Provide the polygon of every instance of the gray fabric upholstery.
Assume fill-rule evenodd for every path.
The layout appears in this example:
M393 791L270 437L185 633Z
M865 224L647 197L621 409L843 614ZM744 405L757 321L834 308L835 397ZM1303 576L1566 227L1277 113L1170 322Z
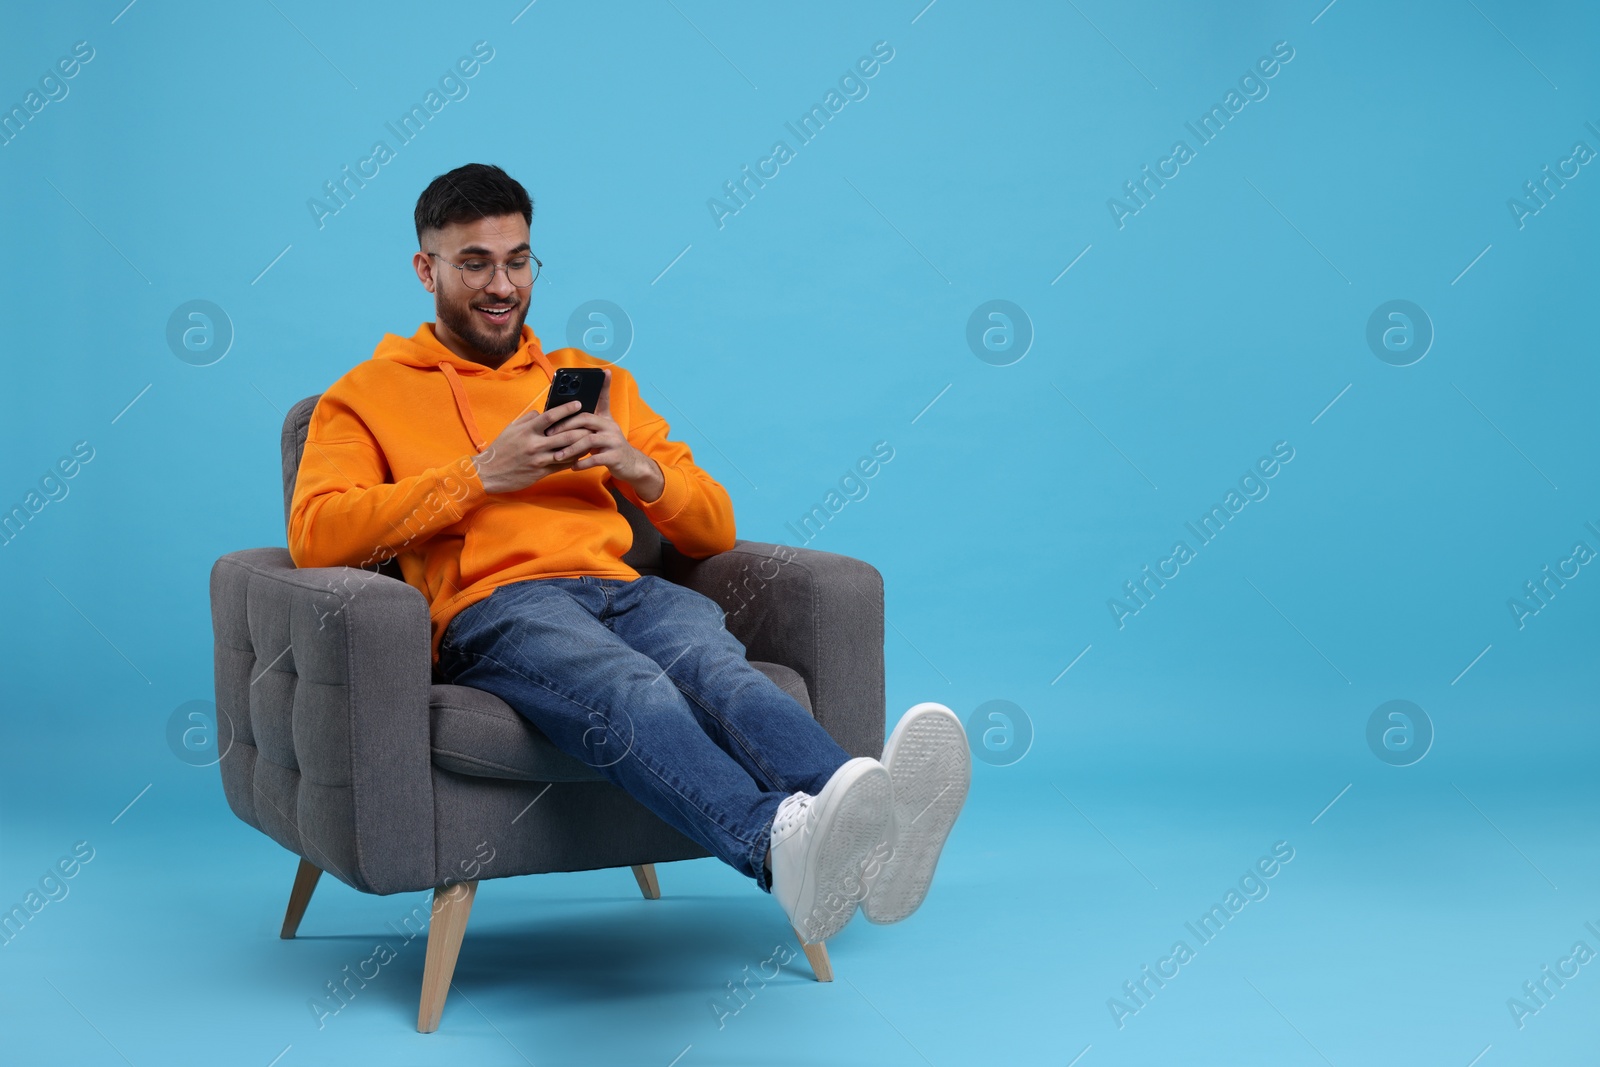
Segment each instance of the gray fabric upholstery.
M354 568L295 569L284 548L260 548L222 557L211 573L218 738L233 737L219 764L228 802L238 817L357 889L378 894L429 887L434 877L433 793L429 751L430 650L427 606L420 592L401 582Z
M435 833L440 846L434 885L444 884L447 879L492 878L561 871L593 870L705 857L708 853L648 812L623 791L606 782L556 783L521 782L461 775L435 767ZM479 870L473 866L478 857L491 857Z
M432 727L431 756L434 765L461 775L544 782L581 782L605 780L596 770L557 749L541 732L496 695L466 686L440 684L432 687L430 702Z
M309 424L320 394L300 400L292 406L285 419L280 439L285 526L289 524L293 497L297 480L298 470L308 434Z
M612 867L699 857L706 853L581 763L566 756L498 698L478 690L432 683L428 607L420 591L389 575L349 567L297 569L283 547L235 552L216 561L210 578L219 731L233 734L219 763L227 803L242 820L356 889L381 894L429 889L454 880ZM882 584L871 566L831 554L746 542L709 561L690 561L663 542L638 510L619 497L619 505L637 533L627 562L644 573L663 573L718 600L755 665L798 700L852 754L878 755L883 739ZM291 408L282 436L286 519L315 396Z

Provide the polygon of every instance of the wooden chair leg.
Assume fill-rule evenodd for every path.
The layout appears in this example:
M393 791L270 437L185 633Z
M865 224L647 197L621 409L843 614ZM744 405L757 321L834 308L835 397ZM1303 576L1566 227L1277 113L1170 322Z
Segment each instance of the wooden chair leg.
M654 900L660 899L661 894L654 864L644 864L642 865L634 865L631 869L645 899Z
M816 980L820 982L832 982L834 978L830 959L827 951L825 942L811 943L806 943L796 930L796 936L814 973Z
M444 888L435 888L429 929L417 1028L419 1033L432 1033L438 1029L475 894L477 881L466 881Z
M294 939L299 926L315 888L323 872L308 860L301 858L294 881L290 898L280 933L281 939Z

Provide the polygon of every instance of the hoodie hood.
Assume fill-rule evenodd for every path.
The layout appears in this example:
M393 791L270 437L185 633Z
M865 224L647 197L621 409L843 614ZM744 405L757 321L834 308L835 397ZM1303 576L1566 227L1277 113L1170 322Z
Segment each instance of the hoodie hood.
M408 338L390 333L385 334L375 350L373 358L393 360L404 365L425 369L434 368L445 362L460 374L505 380L520 376L536 365L552 378L553 368L543 352L539 339L527 325L523 325L518 349L498 368L490 368L460 357L437 339L432 322L423 322L413 336Z
M518 378L536 369L544 373L547 383L553 382L554 368L543 352L538 338L525 323L521 329L521 340L516 351L498 368L491 368L460 357L437 339L432 322L424 322L412 337L406 338L390 333L384 335L374 352L373 359L385 359L423 370L436 369L444 374L453 396L460 420L469 437L481 453L490 443L480 432L469 400L460 379L461 375L503 381Z

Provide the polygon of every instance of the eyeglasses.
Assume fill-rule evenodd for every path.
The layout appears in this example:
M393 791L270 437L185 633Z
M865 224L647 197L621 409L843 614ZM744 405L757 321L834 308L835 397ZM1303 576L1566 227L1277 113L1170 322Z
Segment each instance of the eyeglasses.
M518 289L526 289L534 285L543 263L530 253L518 256L503 265L483 259L470 259L461 264L452 263L438 253L428 252L429 255L458 270L465 285L473 290L480 290L491 284L497 271L503 270L511 284Z

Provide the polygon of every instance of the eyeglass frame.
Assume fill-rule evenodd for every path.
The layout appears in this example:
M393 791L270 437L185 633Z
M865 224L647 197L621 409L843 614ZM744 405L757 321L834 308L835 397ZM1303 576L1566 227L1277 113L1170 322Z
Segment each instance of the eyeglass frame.
M428 255L440 259L444 264L457 269L465 287L480 292L492 285L498 272L504 271L513 287L519 290L531 289L542 270L542 261L530 251L523 253L536 264L533 277L527 286L521 286L510 280L510 264L494 262L492 266L491 277L480 287L469 286L465 281L465 267L452 262L439 253L428 251Z

